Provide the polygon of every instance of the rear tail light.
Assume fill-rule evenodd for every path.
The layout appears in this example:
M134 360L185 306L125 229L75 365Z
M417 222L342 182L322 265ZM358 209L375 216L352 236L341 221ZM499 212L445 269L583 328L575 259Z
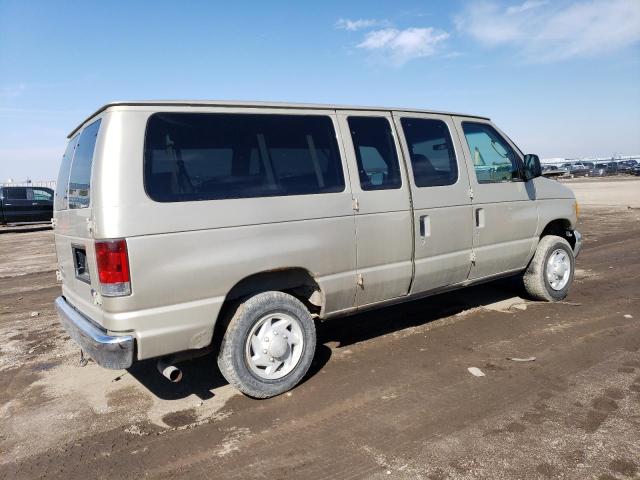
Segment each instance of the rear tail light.
M131 294L131 288L126 240L95 241L95 247L98 275L100 284L101 294L105 296L123 296Z

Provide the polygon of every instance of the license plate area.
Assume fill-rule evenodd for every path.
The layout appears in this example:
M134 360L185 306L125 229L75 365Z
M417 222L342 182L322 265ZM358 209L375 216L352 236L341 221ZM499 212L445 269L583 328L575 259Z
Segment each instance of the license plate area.
M86 250L85 247L79 246L72 246L72 254L74 263L75 273L75 277L80 280L88 284L91 284L89 270L87 262Z

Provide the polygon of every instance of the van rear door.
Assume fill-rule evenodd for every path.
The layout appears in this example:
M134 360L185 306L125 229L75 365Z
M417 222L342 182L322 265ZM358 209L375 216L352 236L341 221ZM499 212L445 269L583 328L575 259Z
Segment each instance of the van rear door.
M55 193L54 208L55 244L62 284L63 295L68 303L97 323L102 323L102 311L100 307L99 287L96 269L91 198L91 176L93 161L99 136L101 120L96 120L71 139L62 160Z

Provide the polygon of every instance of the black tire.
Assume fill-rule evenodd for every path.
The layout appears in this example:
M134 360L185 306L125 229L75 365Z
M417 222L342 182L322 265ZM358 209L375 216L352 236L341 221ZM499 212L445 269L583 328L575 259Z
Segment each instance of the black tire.
M296 386L303 378L311 365L314 356L316 344L316 334L314 322L305 306L296 298L288 294L277 291L271 291L258 294L241 303L233 313L221 343L217 361L221 373L229 383L248 396L255 398L269 398L285 392ZM247 362L245 351L246 341L253 328L262 318L273 313L284 313L294 318L298 321L301 328L303 338L302 353L294 369L283 377L276 379L268 379L262 378L252 372Z
M549 235L542 238L539 243L533 258L523 276L523 281L525 289L529 296L537 300L552 302L561 300L565 298L573 281L575 266L575 259L572 248L564 238L553 235ZM556 290L551 287L550 283L547 279L547 265L549 258L558 249L565 251L570 263L570 272L568 280L566 284L563 288Z

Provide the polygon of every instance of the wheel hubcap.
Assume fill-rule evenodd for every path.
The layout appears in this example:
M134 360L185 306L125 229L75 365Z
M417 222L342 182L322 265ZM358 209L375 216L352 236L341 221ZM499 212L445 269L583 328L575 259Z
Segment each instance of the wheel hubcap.
M546 272L547 280L551 288L557 291L563 289L568 283L571 272L571 262L567 253L562 249L556 249L549 257L546 267Z
M246 340L245 353L247 364L252 372L260 378L269 379L276 379L284 377L296 367L302 355L304 343L301 325L295 317L284 313L271 313L260 318L252 328Z

